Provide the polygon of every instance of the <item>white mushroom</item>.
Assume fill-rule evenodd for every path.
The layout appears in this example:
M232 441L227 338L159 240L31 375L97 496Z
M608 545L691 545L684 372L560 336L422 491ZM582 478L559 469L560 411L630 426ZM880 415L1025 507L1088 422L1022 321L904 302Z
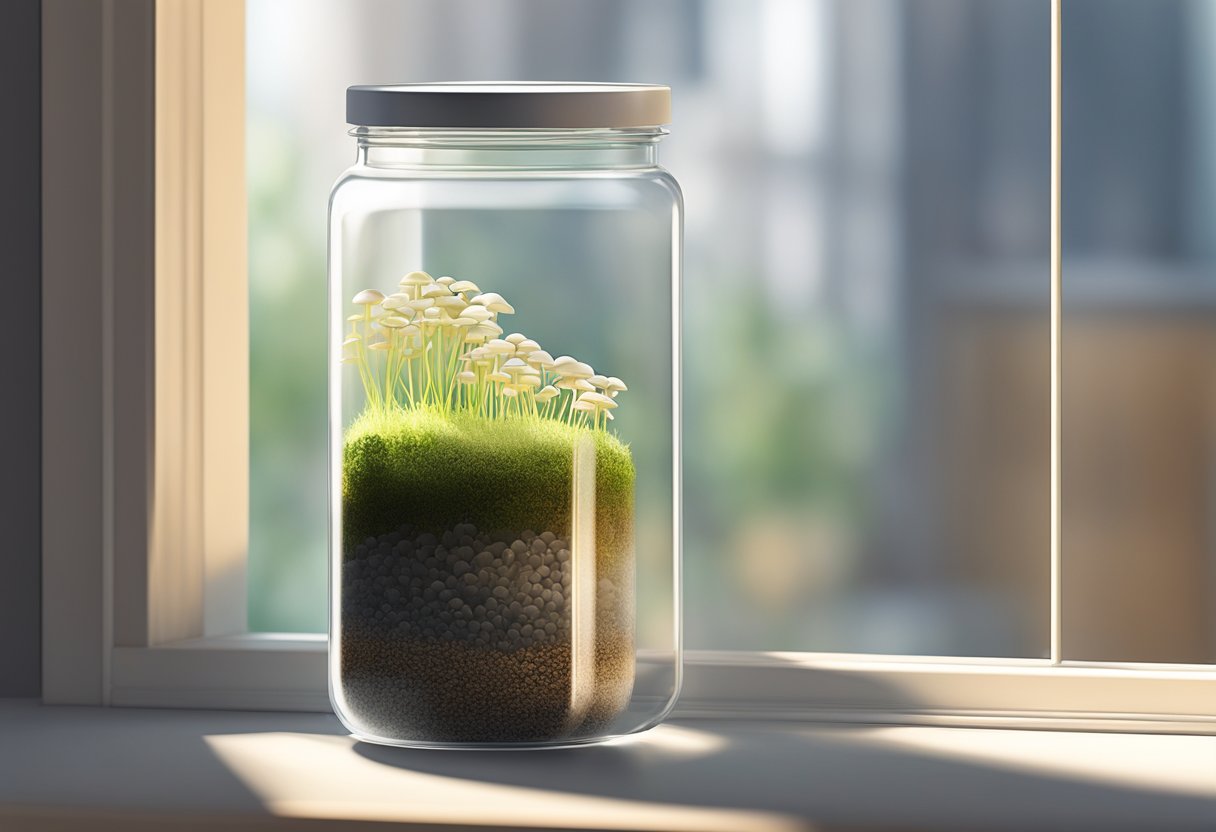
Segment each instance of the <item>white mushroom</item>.
M495 338L486 344L486 349L491 353L498 355L512 355L515 350L514 345L507 341L502 339Z
M381 303L386 297L380 292L373 289L367 289L356 294L352 300L352 303L365 306L370 311L371 306Z
M426 286L421 289L420 296L424 298L428 297L437 298L443 296L450 296L452 293L448 287L440 283L433 283Z
M616 377L609 377L607 386L604 391L611 397L615 398L619 392L624 392L628 390L628 388L622 380Z
M433 278L427 273L422 271L413 271L404 276L398 283L402 286L412 286L416 287L429 285L433 282Z
M392 329L400 329L409 325L409 321L405 317L397 316L386 316L377 320L380 326Z
M459 373L457 376L458 381L463 384L471 384L476 382L476 374L472 371L466 370Z
M495 313L514 314L514 308L498 293L491 292L477 295L471 299L470 304L482 306Z
M551 385L547 385L535 393L535 398L539 401L546 402L559 395L559 390Z
M529 339L525 339L516 344L517 353L522 354L526 354L534 352L540 349L540 345L535 340Z
M448 285L453 293L467 293L465 292L479 293L480 289L475 283L465 280L459 280Z
M391 310L397 310L408 305L410 298L407 294L399 292L388 295L380 304L384 309Z
M438 284L451 287L451 284L455 283L455 279L449 276L442 276L434 280Z
M470 305L462 312L462 316L471 318L478 322L487 321L493 317L493 313L484 307L477 305Z
M520 333L516 332L505 336L505 340L514 345L517 345L526 340L526 336Z
M548 352L539 349L526 354L525 359L528 363L536 367L544 369L548 369L554 367L554 361L552 357Z

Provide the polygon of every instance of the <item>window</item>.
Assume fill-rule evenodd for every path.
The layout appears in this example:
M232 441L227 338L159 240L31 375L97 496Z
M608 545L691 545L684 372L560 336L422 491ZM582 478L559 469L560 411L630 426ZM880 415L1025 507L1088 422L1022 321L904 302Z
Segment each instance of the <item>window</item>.
M67 24L65 0L45 0L48 55L67 69L95 66L103 107L81 125L68 88L48 73L47 125L94 131L104 152L100 173L78 158L49 174L66 188L48 215L71 216L70 184L93 183L102 204L132 209L75 218L103 241L47 259L48 275L103 275L86 289L101 320L79 313L68 279L46 308L72 307L70 339L47 344L48 440L67 443L50 458L48 506L75 499L100 543L81 568L78 539L49 535L46 574L65 578L102 637L48 631L48 697L68 702L324 708L324 620L324 202L331 180L351 159L341 93L350 82L389 78L567 77L670 82L676 90L676 125L661 154L688 194L686 288L685 486L686 713L1059 725L1102 717L1101 726L1209 730L1216 724L1216 566L1211 556L1205 284L1210 277L1205 39L1216 4L1068 3L1064 102L1065 404L1062 593L1051 582L1051 6L999 0L642 3L304 2L162 0L149 7L104 5L97 44ZM56 382L80 355L98 355L98 383L78 390ZM1164 44L1171 59L1122 64L1117 57ZM1126 74L1118 97L1105 84L1113 67ZM245 159L249 198L232 185ZM156 169L136 151L156 141ZM249 270L241 268L248 209Z

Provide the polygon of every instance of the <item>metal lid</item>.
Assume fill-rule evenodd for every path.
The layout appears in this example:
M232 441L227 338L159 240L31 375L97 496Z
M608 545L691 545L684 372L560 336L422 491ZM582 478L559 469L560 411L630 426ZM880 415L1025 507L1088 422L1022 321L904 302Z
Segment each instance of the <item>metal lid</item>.
M670 122L670 87L660 85L552 82L446 82L393 85L350 86L347 91L347 122L360 126L487 129L504 128L620 128L658 126Z

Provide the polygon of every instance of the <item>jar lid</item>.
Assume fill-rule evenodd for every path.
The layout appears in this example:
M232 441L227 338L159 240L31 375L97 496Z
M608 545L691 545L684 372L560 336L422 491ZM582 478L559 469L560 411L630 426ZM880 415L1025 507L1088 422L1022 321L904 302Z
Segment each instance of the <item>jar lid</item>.
M446 82L393 85L350 86L347 91L347 121L353 125L375 127L456 128L472 129L521 128L621 128L659 126L670 122L670 87L661 85L557 82Z

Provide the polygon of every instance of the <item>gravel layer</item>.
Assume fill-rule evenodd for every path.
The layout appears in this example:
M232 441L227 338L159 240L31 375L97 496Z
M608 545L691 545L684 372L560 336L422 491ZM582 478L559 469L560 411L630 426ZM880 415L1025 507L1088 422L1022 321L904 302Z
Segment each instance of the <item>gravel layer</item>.
M346 713L368 733L389 737L440 742L536 742L598 732L626 706L633 681L632 599L604 577L596 585L595 685L589 703L576 712L571 705L570 547L564 537L548 532L498 536L481 533L472 524L460 524L439 536L402 529L359 543L343 564L341 611L342 691Z

